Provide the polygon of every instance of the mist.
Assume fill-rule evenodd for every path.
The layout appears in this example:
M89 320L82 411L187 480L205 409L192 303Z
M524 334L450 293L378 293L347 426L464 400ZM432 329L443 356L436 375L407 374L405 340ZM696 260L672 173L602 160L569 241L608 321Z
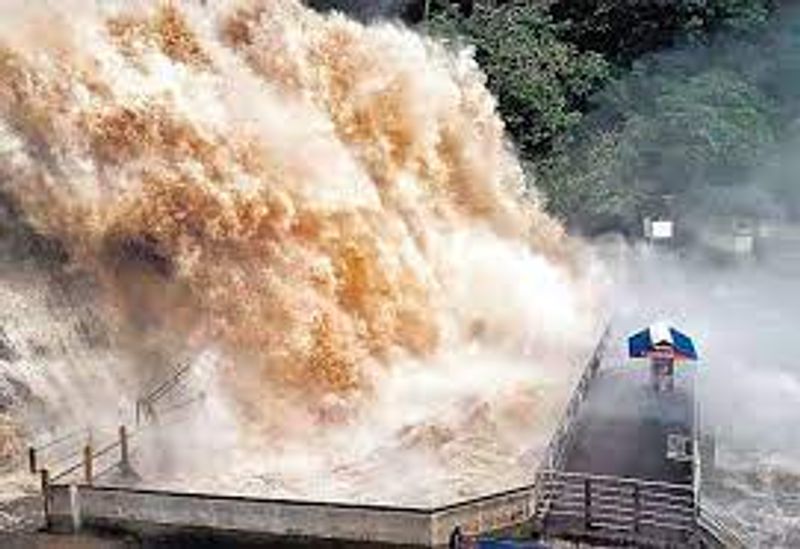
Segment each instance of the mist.
M800 542L800 442L795 432L800 419L800 365L795 357L796 331L800 321L800 294L797 279L800 268L800 183L798 179L800 94L800 11L792 6L782 7L765 28L751 34L718 34L701 44L689 39L674 48L646 56L593 99L593 108L563 146L573 168L557 173L557 183L567 183L581 197L567 220L573 230L588 234L613 271L616 345L609 358L610 368L645 368L625 358L625 337L658 320L665 320L694 337L700 354L699 364L683 366L678 375L696 384L702 430L716 439L716 473L704 481L704 497L733 514L759 547L796 547ZM675 243L641 244L643 219L647 217L675 221ZM589 190L581 187L587 181L595 186Z
M729 511L759 547L795 547L798 541L800 517L796 496L800 483L800 441L794 434L800 415L800 366L795 359L796 326L800 323L800 302L795 275L770 268L748 256L739 263L720 265L701 252L690 253L643 245L632 248L620 240L613 244L606 241L600 245L609 260L618 266L615 323L616 342L610 352L607 367L643 371L648 365L626 359L625 337L660 319L693 336L701 360L679 366L676 375L680 382L695 386L701 432L716 439L714 475L703 479L703 497Z
M701 357L696 374L704 428L717 436L722 501L759 531L764 544L792 546L794 525L777 503L800 479L800 444L790 430L800 419L800 369L793 359L793 328L799 320L794 261L758 232L758 258L712 253L703 246L670 250L597 242L588 250L543 210L537 192L521 202L522 173L475 61L392 23L365 27L337 15L314 15L294 1L256 3L260 9L202 11L135 10L129 18L111 19L84 4L78 18L49 14L53 40L42 42L14 23L29 12L7 8L8 44L1 49L0 185L4 238L3 349L9 349L3 394L28 406L15 417L24 423L10 439L37 440L71 424L105 426L128 421L136 396L184 360L195 365L188 393L204 395L203 405L174 425L167 422L146 436L137 464L159 486L355 501L430 504L528 482L549 431L595 338L608 301L617 307L615 367L628 368L621 348L626 334L664 318L695 337ZM800 59L794 38L798 15L790 10L762 40L719 37L714 44L659 53L596 100L598 108L575 137L579 142L598 127L619 136L603 184L640 190L646 197L602 227L638 235L642 214L674 215L679 230L699 235L713 216L746 217L789 236L798 213L796 121ZM365 20L395 17L404 2L321 2L319 7L355 11ZM688 134L674 131L698 112L712 113ZM76 327L75 302L94 331ZM672 213L657 202L664 193L676 196ZM264 54L277 44L290 52L281 58ZM782 249L792 251L792 238L782 238ZM399 472L415 472L397 484Z
M426 505L518 485L530 479L560 409L599 335L606 279L590 252L544 211L535 192L523 197L523 174L476 61L395 23L360 24L338 13L320 14L293 0L250 2L118 5L77 1L67 7L4 5L0 51L0 187L6 199L11 239L37 235L63 251L62 262L25 269L10 256L0 300L7 343L19 355L1 367L31 393L13 412L25 441L45 442L75 424L103 433L130 422L136 400L185 363L192 367L184 392L155 411L170 417L186 396L203 396L186 422L175 426L165 418L138 435L137 467L149 485L292 497ZM396 484L399 466L419 475Z
M538 180L543 187L571 195L571 201L555 195L553 204L573 231L593 236L614 231L634 238L642 234L641 218L668 215L682 218L680 239L695 239L694 230L714 216L771 219L796 219L797 188L792 177L800 98L800 22L797 6L779 6L769 22L746 33L718 33L701 38L687 36L673 48L643 55L591 98L582 121L556 144L556 153L541 163Z

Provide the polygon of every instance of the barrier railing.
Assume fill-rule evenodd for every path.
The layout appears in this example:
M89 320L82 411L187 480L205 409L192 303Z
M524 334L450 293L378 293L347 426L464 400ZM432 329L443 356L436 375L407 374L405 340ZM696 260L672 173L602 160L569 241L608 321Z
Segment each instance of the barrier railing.
M160 401L164 400L169 394L179 387L182 381L190 372L192 366L190 362L177 367L168 377L148 391L136 401L135 417L137 426L146 421L151 421L157 419L156 404Z
M116 438L100 447L95 445L91 436L78 442L76 447L69 455L67 460L41 469L47 472L46 476L48 483L54 483L68 479L75 473L82 472L82 481L90 485L98 478L115 469L123 471L130 471L128 430L125 426L119 426ZM29 450L31 472L36 472L35 468L37 457L37 453L35 447Z
M572 392L571 397L564 409L563 413L546 449L544 456L539 465L539 470L557 470L563 468L566 455L566 450L570 446L574 432L573 425L582 404L586 398L591 384L598 372L604 354L611 328L609 323L604 330L601 337Z
M693 488L689 486L616 477L557 471L541 471L537 477L537 488L534 509L535 520L540 531L546 534L644 543L678 539L688 543L694 540L696 531L696 506Z
M735 519L708 501L704 501L699 508L698 519L698 526L701 530L709 547L719 547L727 549L747 549L756 545L744 535L745 528Z
M75 441L89 440L92 434L88 428L82 428L69 432L60 434L55 436L46 442L28 447L28 465L30 473L37 474L40 468L52 468L53 464L70 460L79 457L80 450L77 450L72 446Z

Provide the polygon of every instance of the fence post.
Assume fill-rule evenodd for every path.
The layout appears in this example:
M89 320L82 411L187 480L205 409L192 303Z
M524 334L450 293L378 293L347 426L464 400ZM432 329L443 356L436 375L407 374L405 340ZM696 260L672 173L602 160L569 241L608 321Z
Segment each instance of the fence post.
M37 458L36 451L35 447L28 447L29 470L31 474L36 474L37 470Z
M584 488L585 526L586 530L590 530L591 526L591 480L588 476L584 481Z
M44 468L40 470L40 477L45 524L46 529L49 530L51 525L50 522L50 484L49 471Z
M638 483L634 485L634 532L638 534L640 531L640 512L641 508L640 493L640 488Z
M93 460L91 443L84 446L83 456L84 468L84 479L87 485L91 485L93 481L93 472L92 468L93 464L92 461Z
M126 427L122 424L119 428L120 452L120 465L124 470L128 469L130 465L129 460L129 456L128 439Z
M78 486L74 484L70 484L69 487L70 511L72 522L72 528L74 534L81 530L82 524L81 509L80 494Z

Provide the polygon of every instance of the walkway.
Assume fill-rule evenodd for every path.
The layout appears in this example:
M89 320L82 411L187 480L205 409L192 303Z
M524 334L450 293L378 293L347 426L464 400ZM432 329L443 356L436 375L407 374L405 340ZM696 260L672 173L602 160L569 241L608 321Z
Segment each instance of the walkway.
M668 458L667 439L670 434L682 435L692 438L693 404L690 367L681 366L677 374L675 392L655 393L650 386L648 364L628 365L623 367L604 367L599 371L577 418L572 446L567 451L566 471L616 476L691 485L692 481L691 460L679 461Z

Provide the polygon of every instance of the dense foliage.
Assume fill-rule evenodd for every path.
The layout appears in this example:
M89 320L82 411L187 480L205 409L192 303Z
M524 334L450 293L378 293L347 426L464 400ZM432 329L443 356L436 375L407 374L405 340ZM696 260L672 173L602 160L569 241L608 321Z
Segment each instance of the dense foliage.
M523 154L532 157L547 153L554 138L562 134L576 124L590 94L609 78L609 67L600 55L592 52L582 53L573 45L558 38L560 27L543 10L524 4L510 4L497 9L478 5L470 18L461 17L455 10L443 10L431 20L431 25L434 31L453 40L462 40L474 46L477 59L488 77L490 87L497 97L507 127Z
M551 11L558 20L568 22L566 37L584 49L602 53L610 60L618 64L626 65L645 53L669 47L688 40L704 42L719 31L733 32L739 35L751 35L761 29L768 19L771 4L770 0L586 0L560 0L552 6Z
M561 0L547 11L536 3L511 2L492 8L478 6L470 18L441 5L430 23L432 32L473 45L515 142L554 214L564 218L573 228L591 234L612 230L638 234L641 217L662 213L666 195L685 211L701 207L724 213L759 213L774 208L774 196L788 196L793 185L787 178L773 178L756 189L752 175L764 170L777 145L793 131L792 121L800 114L800 17L765 0L687 0L668 2L657 0L592 0L584 2Z
M614 228L628 232L636 230L641 217L663 213L665 194L674 197L682 212L699 205L697 196L714 187L729 190L748 182L751 170L760 164L777 141L780 126L774 101L744 76L730 69L714 66L697 72L683 71L673 75L663 67L673 59L656 58L649 69L639 66L624 80L613 83L598 99L603 104L548 157L538 162L539 184L546 192L554 212L563 216L577 228L593 233ZM559 194L570 194L570 208L561 208ZM608 203L600 199L607 196L615 198Z

